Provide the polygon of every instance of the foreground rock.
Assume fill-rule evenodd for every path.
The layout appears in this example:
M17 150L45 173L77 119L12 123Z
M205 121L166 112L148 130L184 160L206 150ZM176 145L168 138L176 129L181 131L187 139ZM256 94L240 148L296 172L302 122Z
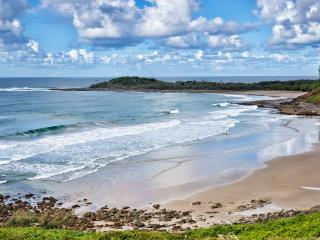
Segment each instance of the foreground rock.
M52 197L45 197L34 203L28 201L31 195L26 196L20 199L15 199L9 196L4 196L0 194L0 225L15 226L37 226L47 228L54 228L87 231L104 231L129 229L152 230L161 230L177 232L184 231L203 225L206 220L203 215L194 219L192 211L178 211L161 208L159 204L155 204L149 209L139 209L131 208L127 206L122 208L111 208L105 206L94 212L87 212L81 215L75 214L74 211L75 207L63 208L58 200ZM320 212L320 206L316 206L307 211L291 210L282 210L277 212L260 214L253 214L247 217L241 216L236 220L228 223L251 223L265 221L271 219L290 217L299 214L307 214L316 212ZM233 213L237 214L248 210L261 208L272 203L267 200L253 200L240 206L234 208ZM220 203L210 204L211 209L219 209L225 207ZM87 199L78 205L85 206ZM211 212L209 214L216 214Z

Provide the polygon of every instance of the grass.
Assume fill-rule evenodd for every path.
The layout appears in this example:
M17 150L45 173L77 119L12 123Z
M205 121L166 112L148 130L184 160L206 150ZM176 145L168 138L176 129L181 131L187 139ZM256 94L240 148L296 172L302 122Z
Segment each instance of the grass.
M163 232L131 231L125 231L102 233L94 233L71 231L50 229L48 230L42 228L28 227L4 227L0 228L0 239L11 240L96 240L175 240L230 240L234 239L253 240L265 239L276 240L299 239L319 239L320 235L320 212L307 215L299 215L291 218L274 220L261 223L232 225L214 226L210 228L199 229L179 234L174 234Z
M320 88L318 88L312 91L312 92L308 94L305 100L307 102L315 104L320 104Z
M28 227L35 223L37 219L36 220L36 215L32 212L24 210L19 210L13 214L9 219L6 224L7 226L16 227Z

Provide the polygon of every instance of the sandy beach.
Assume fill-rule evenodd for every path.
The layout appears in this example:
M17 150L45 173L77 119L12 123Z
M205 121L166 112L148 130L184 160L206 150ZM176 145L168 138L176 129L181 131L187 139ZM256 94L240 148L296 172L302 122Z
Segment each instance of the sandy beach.
M318 118L297 117L280 115L273 112L265 114L275 119L274 123L270 121L268 131L255 129L249 134L242 134L241 128L234 128L227 134L179 145L172 145L156 150L133 156L121 161L115 161L100 169L82 177L66 181L44 181L40 180L24 181L13 186L2 185L2 191L6 192L14 198L18 198L30 192L34 193L35 201L41 200L43 196L54 196L60 202L62 207L72 208L75 213L81 215L89 211L95 212L104 211L103 206L108 205L111 211L121 211L123 207L127 206L147 211L140 216L143 220L147 216L152 218L148 223L152 229L158 229L159 220L156 214L160 214L171 221L166 221L160 229L169 229L173 224L177 224L184 229L209 226L213 224L240 222L245 218L251 220L260 214L272 213L291 209L306 210L320 203L320 178L318 172L320 168L320 154L319 137L320 127ZM291 98L305 93L299 92L247 91L246 95L261 95ZM179 223L181 216L185 211L187 223ZM122 229L131 229L133 225L129 222ZM104 230L114 229L112 227L99 229ZM244 92L234 92L232 94L244 94ZM95 224L101 225L99 221Z
M247 91L235 92L239 94L253 95L262 96L279 97L288 98L292 98L292 99L303 95L307 93L306 92L296 91L275 91L257 90L253 90L251 91Z
M269 207L261 208L259 210L250 212L251 214L272 211L278 211L281 209L293 209L306 210L319 204L320 198L320 177L318 173L320 166L320 145L315 145L312 151L296 155L278 158L272 160L267 162L265 167L255 171L251 174L243 179L234 183L212 188L202 192L182 201L173 201L167 204L168 208L181 209L189 209L195 201L201 201L200 205L191 207L195 210L197 215L209 216L212 210L211 206L215 203L222 203L224 207L218 209L219 214L215 219L229 221L237 218L233 215L226 215L227 212L232 211L238 212L239 206L249 204L253 200L267 200ZM243 214L239 214L241 217Z

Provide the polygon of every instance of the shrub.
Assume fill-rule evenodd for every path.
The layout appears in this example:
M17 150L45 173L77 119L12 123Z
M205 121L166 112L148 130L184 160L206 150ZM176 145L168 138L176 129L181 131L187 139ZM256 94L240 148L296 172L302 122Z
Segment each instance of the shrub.
M72 212L64 210L65 209L56 209L55 211L46 213L42 213L38 218L38 222L40 227L48 229L53 228L61 228L70 227L74 224L76 220L76 216L73 215Z
M35 214L33 212L23 209L19 209L21 210L16 211L9 219L6 224L7 226L18 227L26 227L31 226L35 223L37 219Z

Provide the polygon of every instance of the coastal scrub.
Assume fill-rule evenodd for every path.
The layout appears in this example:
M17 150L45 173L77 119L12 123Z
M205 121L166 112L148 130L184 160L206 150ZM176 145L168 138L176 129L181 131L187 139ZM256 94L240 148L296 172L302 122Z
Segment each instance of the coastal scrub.
M265 222L249 224L219 225L208 228L197 229L182 233L178 233L139 231L118 231L103 233L84 232L76 231L57 230L55 229L47 230L40 228L16 228L6 227L0 228L0 239L13 240L47 240L51 239L58 240L130 240L200 240L240 239L247 240L272 239L282 240L289 239L317 239L320 235L320 214L319 212L311 214L303 214L293 217L274 220L270 220Z

